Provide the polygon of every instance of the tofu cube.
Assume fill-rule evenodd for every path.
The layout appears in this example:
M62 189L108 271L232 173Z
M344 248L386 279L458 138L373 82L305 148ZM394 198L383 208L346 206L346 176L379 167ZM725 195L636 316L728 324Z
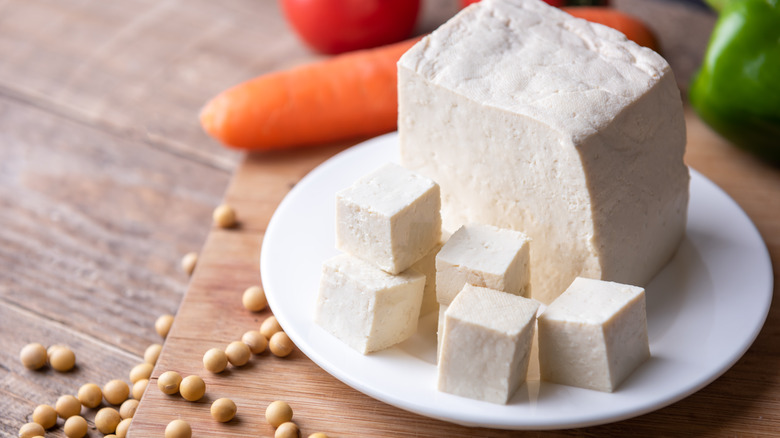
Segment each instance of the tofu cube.
M445 317L447 309L449 306L444 304L440 304L439 309L437 325L437 364L440 359L442 341L444 334L444 324L446 317Z
M441 234L440 197L439 187L433 180L419 175L396 164L389 163L357 181L351 186L337 193L336 220L336 248L371 263L390 274L397 274L407 269L424 256L439 242Z
M366 262L346 254L342 254L325 261L323 267L319 293L316 306L315 322L323 328L362 354L378 351L390 347L407 339L416 332L419 313L425 281L425 276L413 270L406 271L398 275L391 275Z
M419 260L410 267L418 272L423 273L426 277L426 281L421 308L420 313L421 317L435 311L439 311L439 306L436 295L436 256L444 244L441 240L437 245Z
M645 292L643 288L624 284L578 277L572 283L568 289L546 308L538 319L540 372L542 380L557 383L608 392L612 392L641 364L650 357L646 318Z
M454 233L441 249L436 257L436 277L437 299L440 304L450 304L465 284L490 288L521 296L530 296L530 271L529 238L523 233L507 229L502 229L489 225L474 224L462 226Z
M499 404L506 404L520 385L525 382L535 328L536 314L539 305L536 301L492 289L466 285L445 311L444 333L438 366L438 389L443 392Z

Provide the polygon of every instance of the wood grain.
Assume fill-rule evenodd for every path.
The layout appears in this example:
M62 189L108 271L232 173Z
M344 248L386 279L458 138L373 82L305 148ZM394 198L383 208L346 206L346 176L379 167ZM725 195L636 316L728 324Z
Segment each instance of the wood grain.
M206 100L225 88L265 71L292 65L311 58L312 54L293 38L273 38L287 32L274 1L233 0L227 3L204 0L140 0L128 2L32 0L6 3L0 14L0 49L4 64L0 71L0 92L32 102L54 112L119 133L123 137L140 141L151 140L160 146L191 159L232 171L240 158L239 154L229 152L214 142L208 141L198 126L197 112Z

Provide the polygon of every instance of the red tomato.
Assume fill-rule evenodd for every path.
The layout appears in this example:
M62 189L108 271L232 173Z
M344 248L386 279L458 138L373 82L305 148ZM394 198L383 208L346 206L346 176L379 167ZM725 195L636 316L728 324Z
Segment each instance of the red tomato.
M311 47L323 53L332 54L378 46L393 43L409 37L417 20L421 0L280 0L285 16L296 32Z

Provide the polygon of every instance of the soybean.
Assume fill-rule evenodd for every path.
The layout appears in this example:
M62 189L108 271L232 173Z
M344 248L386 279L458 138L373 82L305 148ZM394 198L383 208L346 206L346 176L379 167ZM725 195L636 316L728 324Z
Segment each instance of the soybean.
M84 437L87 433L88 427L87 421L83 417L79 416L72 416L65 421L64 427L64 431L65 435L69 438L80 438Z
M71 395L64 395L59 397L55 405L55 410L60 417L67 420L70 416L80 415L81 408L82 404L77 398Z
M158 381L158 386L161 391L166 394L171 395L176 394L179 390L179 386L182 380L181 376L178 372L172 371L167 371L159 376Z
M144 353L144 361L153 365L157 362L163 345L155 343L148 346Z
M216 208L213 212L212 217L215 225L221 228L230 228L236 225L236 215L235 211L231 206L226 204L222 204Z
M20 352L20 359L23 365L27 368L33 370L39 369L45 365L47 361L47 351L45 347L39 343L31 343L24 346Z
M48 351L48 359L52 368L60 372L66 372L71 370L75 365L76 359L75 354L68 346L62 345L54 345Z
M293 414L292 409L287 402L277 400L269 404L265 412L266 421L273 427L278 427L282 424L291 421Z
M253 312L257 312L262 310L267 307L267 300L263 289L259 286L251 286L245 290L242 296L242 303L245 308Z
M51 406L43 404L36 407L33 412L32 418L33 422L40 424L44 429L49 429L56 425L57 417L57 413L55 409Z
M32 423L27 423L22 426L19 430L19 438L32 438L38 436L42 436L45 434L45 430L43 426L35 422L30 422Z
M237 411L236 405L231 399L225 398L221 398L214 401L211 406L210 411L212 416L216 421L221 422L227 422L233 419Z
M270 316L265 319L261 325L260 331L268 340L276 333L283 330L282 329L277 320L275 316Z
M118 425L121 421L121 417L119 413L116 409L110 407L106 407L99 410L95 416L94 421L96 427L103 435L107 434L114 433Z
M122 419L129 419L133 417L140 402L136 399L128 399L120 405L119 413Z
M247 345L250 349L253 354L259 354L265 351L268 345L268 339L264 336L259 331L255 330L250 330L242 335L241 341Z
M143 379L150 379L153 369L153 364L145 362L135 365L131 370L129 374L130 381L134 384L136 382Z
M204 355L203 360L204 368L209 371L213 373L221 373L226 367L228 363L228 358L225 351L221 350L217 348L212 348L207 351Z
M192 430L190 425L185 420L177 419L172 421L166 426L165 431L165 438L191 438L192 434Z
M114 405L119 405L128 399L130 391L129 385L125 382L119 379L113 379L104 385L103 390L103 396L108 403Z
M179 391L183 398L186 400L194 402L199 400L204 396L206 389L206 385L202 378L196 375L191 375L184 378L181 382L179 387Z
M121 421L118 425L116 429L116 437L119 438L125 438L129 429L132 419L130 418L126 418Z
M137 400L141 399L148 385L149 381L148 379L141 379L133 384L132 391L132 397Z
M155 322L155 330L162 338L166 338L174 320L174 316L170 314L165 314L160 316L159 316Z
M181 267L184 272L188 275L192 274L196 266L198 258L198 254L194 252L189 252L182 257L181 262Z
M82 405L90 409L95 408L100 405L103 397L101 388L93 383L88 383L81 386L78 391L78 399Z
M249 360L251 356L251 351L249 347L244 343L240 341L234 341L229 344L225 351L229 362L235 366L242 366L246 364Z
M273 354L279 357L285 357L289 355L294 349L294 345L287 334L284 332L278 332L273 335L269 341L269 348Z
M274 438L298 438L300 433L297 425L293 422L285 422L278 427L275 432Z

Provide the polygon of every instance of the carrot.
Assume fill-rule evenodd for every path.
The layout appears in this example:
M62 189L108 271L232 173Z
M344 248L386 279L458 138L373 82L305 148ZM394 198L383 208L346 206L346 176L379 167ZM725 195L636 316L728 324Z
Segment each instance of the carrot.
M200 114L200 120L205 131L228 146L253 150L273 150L382 134L396 129L397 113L397 60L420 38L416 38L382 47L346 53L288 70L275 72L257 77L225 91L206 104Z
M641 20L615 9L607 7L591 6L575 6L561 8L566 12L576 17L607 26L615 29L625 34L627 38L638 44L649 48L658 52L659 48L658 41L652 32Z

